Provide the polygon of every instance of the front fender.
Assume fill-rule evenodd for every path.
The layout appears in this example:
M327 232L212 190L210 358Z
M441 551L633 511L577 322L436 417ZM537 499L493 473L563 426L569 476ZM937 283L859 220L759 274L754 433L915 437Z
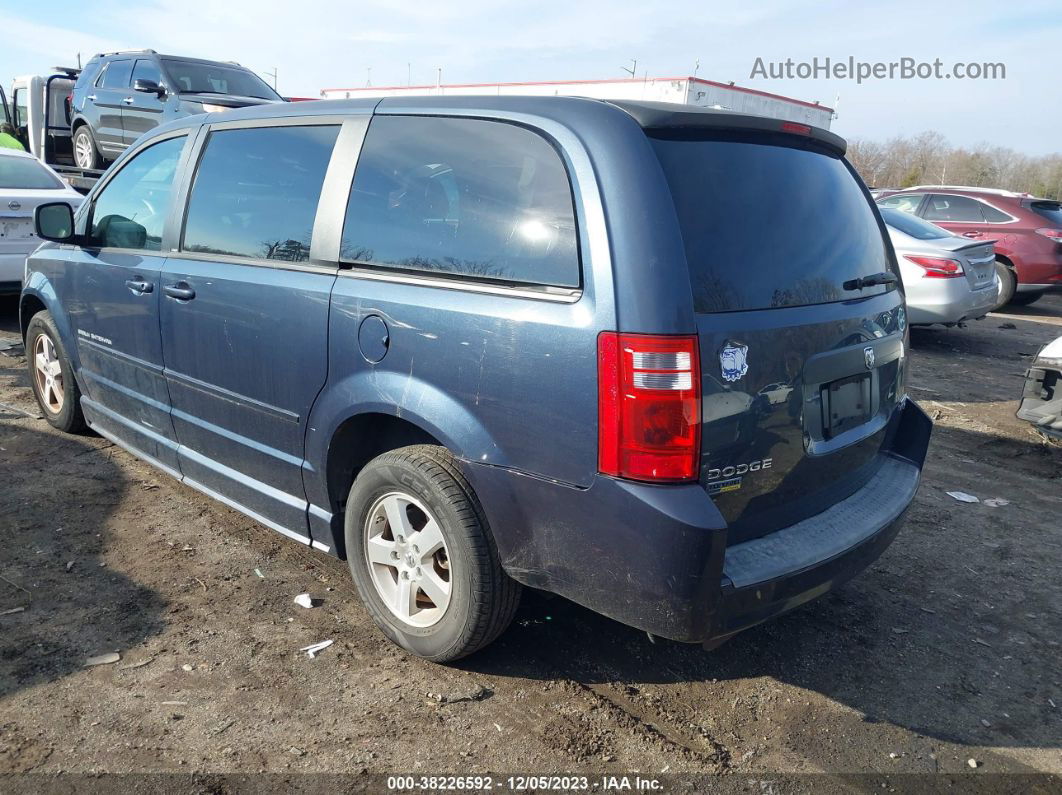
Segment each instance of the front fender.
M40 302L51 315L76 375L80 372L80 361L74 333L66 313L61 310L59 299L54 286L45 274L31 268L24 283L19 302L20 330L25 330L31 318L29 307L34 303L26 298L33 298ZM43 250L43 246L37 253ZM25 338L23 333L23 343Z
M401 373L377 369L359 371L327 386L312 409L307 428L305 485L310 503L321 506L329 505L326 473L329 447L337 431L347 420L360 415L375 413L391 416L407 421L434 437L457 457L506 467L509 462L505 453L474 415L452 397L433 385L417 377L415 373Z

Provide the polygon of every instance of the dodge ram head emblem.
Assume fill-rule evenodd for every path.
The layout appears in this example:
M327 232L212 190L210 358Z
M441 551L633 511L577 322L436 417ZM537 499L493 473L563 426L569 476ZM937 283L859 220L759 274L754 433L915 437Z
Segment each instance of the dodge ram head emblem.
M728 341L720 353L721 371L723 379L729 382L734 382L744 377L748 370L747 359L748 346Z
M864 354L865 364L867 369L873 369L875 361L875 353L872 347L869 346L864 348Z

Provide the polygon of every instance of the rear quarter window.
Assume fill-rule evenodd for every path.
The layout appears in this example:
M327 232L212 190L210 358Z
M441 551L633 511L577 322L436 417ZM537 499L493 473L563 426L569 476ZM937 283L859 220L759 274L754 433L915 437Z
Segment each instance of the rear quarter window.
M696 311L701 313L772 308L826 303L878 294L891 288L881 285L853 292L843 286L848 280L892 270L883 235L869 198L842 158L826 153L740 138L733 140L652 136L652 142L669 185L683 239Z
M549 141L529 129L502 122L470 119L378 116L372 121L358 163L348 203L340 256L346 262L380 268L488 280L572 288L580 286L580 269L572 191L562 159Z

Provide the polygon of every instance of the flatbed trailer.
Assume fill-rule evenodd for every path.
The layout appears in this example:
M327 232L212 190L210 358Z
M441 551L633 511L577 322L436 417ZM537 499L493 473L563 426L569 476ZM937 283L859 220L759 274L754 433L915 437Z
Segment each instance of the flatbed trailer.
M29 152L56 171L62 179L77 191L86 194L103 174L103 170L81 168L76 165L73 156L68 99L80 69L71 67L56 67L51 74L23 76L14 79L9 96L0 85L0 121L7 121L15 128L17 136Z

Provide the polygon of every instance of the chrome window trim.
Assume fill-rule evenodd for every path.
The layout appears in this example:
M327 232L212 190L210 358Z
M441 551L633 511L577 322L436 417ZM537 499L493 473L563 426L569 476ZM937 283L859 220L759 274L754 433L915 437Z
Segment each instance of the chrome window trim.
M569 290L529 284L511 287L475 279L451 278L416 274L400 271L353 266L348 266L338 270L338 277L402 284L429 288L444 289L524 299L532 299L557 303L573 304L579 301L583 293L583 289L575 288Z

